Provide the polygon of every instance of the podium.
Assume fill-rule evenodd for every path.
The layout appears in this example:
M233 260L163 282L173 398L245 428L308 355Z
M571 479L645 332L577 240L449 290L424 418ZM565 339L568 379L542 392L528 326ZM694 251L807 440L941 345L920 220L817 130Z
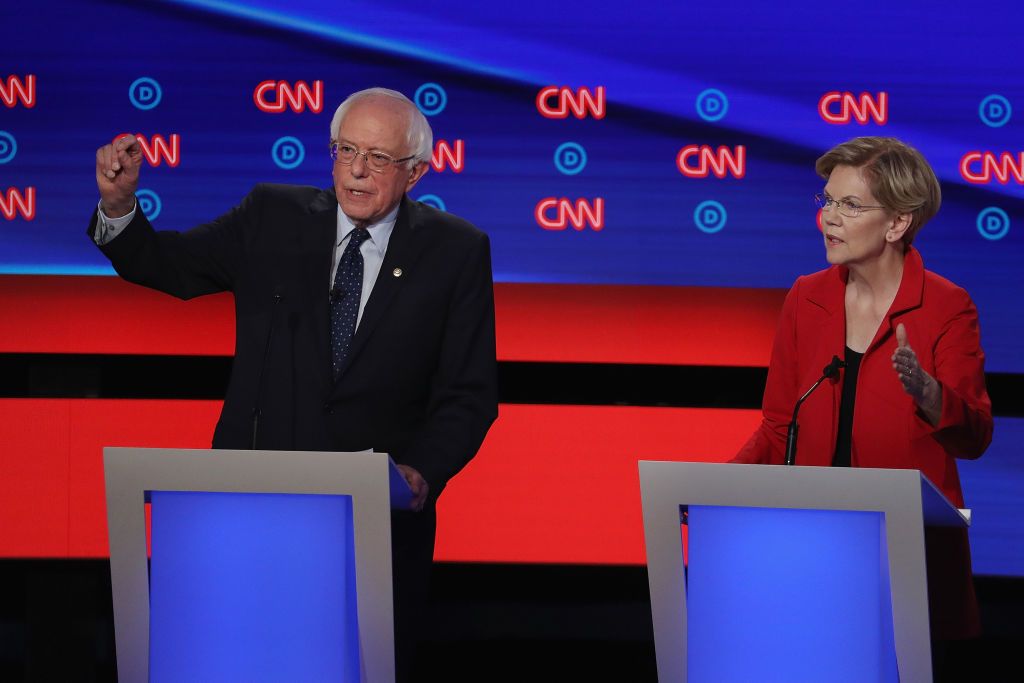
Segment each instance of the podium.
M411 492L387 454L279 451L104 448L104 461L118 676L121 682L205 680L232 681L313 680L393 683L395 677L390 509L408 505Z
M932 681L925 557L924 526L967 526L968 520L917 470L811 467L640 461L639 465L645 538L658 673L661 683L727 683L743 681L885 682ZM688 537L685 558L683 536Z

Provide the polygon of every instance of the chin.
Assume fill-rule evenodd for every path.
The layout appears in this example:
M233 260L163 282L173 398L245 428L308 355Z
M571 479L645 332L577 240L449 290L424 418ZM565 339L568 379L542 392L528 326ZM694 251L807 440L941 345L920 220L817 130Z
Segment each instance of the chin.
M847 259L843 257L843 255L838 254L835 249L826 249L826 260L829 264L834 265L840 265L844 264Z

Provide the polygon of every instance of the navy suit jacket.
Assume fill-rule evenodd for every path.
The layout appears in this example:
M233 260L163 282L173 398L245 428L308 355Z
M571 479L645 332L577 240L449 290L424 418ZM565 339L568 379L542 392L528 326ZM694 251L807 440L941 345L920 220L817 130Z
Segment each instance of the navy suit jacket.
M333 191L309 187L260 184L238 206L213 221L183 233L154 230L140 210L118 237L101 248L122 278L184 299L227 290L235 297L236 345L229 387L212 443L215 448L251 448L254 410L260 409L257 449L354 451L372 448L418 470L430 484L431 498L474 456L498 411L493 291L488 237L466 221L404 197L384 260L338 381L333 380L330 359L328 294L336 234L337 201Z

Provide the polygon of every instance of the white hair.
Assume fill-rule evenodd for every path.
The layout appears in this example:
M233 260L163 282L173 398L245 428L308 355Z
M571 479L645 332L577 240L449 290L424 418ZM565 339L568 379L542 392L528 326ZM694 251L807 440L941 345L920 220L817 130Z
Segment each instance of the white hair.
M341 122L348 111L354 103L367 97L376 96L383 96L393 98L408 105L409 115L408 128L406 134L406 139L409 152L414 157L409 162L410 167L420 162L427 161L431 158L433 149L433 140L432 131L426 118L416 105L404 95L397 91L380 87L375 87L352 93L339 105L334 114L331 123L330 130L332 142L337 141Z

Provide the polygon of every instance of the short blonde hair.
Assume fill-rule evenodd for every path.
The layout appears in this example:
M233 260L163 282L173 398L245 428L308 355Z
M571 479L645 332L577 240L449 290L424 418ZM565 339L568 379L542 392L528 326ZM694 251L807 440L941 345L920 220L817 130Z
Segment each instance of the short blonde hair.
M815 166L818 175L827 180L836 166L844 165L860 169L874 197L885 207L899 214L911 214L911 223L902 240L905 246L909 246L917 233L938 211L941 204L941 189L932 167L918 150L893 137L864 136L852 139L836 146L817 159Z

